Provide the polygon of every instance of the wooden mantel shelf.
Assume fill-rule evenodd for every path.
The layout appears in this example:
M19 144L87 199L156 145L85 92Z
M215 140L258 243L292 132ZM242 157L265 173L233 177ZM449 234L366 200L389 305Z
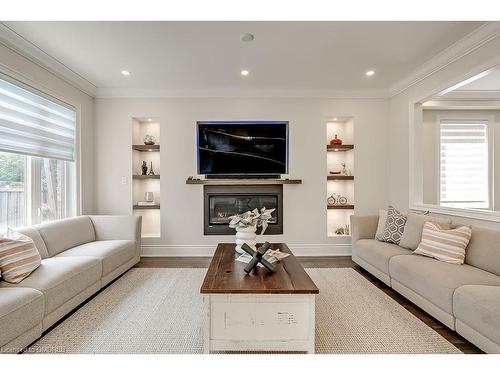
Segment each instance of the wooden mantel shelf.
M274 185L297 184L302 184L302 179L201 179L189 178L186 180L186 184L207 185Z

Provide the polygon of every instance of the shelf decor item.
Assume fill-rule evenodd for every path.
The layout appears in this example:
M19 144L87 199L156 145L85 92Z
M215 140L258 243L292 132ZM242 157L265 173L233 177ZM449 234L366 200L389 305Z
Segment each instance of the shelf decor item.
M150 165L150 170L148 175L155 175L152 164L152 161Z
M342 145L342 140L338 138L337 139L337 134L335 134L334 139L333 138L330 142L330 145Z
M264 234L268 226L268 222L272 217L272 213L276 209L267 209L264 207L259 211L256 207L253 211L249 211L229 217L230 220L229 227L236 229L236 242L235 251L243 255L244 251L241 247L245 242L252 250L256 250L256 232L258 227L262 227L261 234Z
M154 136L150 135L145 135L145 136L143 140L145 145L154 145L156 142L156 138Z
M343 206L347 204L347 198L338 194L335 193L333 194L327 198L327 202L328 206Z
M150 203L154 202L154 193L152 192L146 192L145 195L145 201Z
M351 174L350 170L347 167L346 169L346 164L347 163L343 162L341 164L342 167L341 174L345 176L350 176Z
M144 162L143 160L141 168L142 172L142 175L147 175L147 172L148 168L145 160Z

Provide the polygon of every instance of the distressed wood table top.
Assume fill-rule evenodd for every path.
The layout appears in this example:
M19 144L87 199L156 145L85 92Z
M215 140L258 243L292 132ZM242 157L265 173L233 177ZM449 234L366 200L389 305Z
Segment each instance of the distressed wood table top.
M235 243L220 243L217 247L200 290L201 294L318 294L319 290L285 243L276 243L272 244L271 249L279 248L283 252L289 253L291 255L275 264L275 272L271 273L262 267L256 267L249 275L243 271L245 264L235 260L238 255L234 249Z

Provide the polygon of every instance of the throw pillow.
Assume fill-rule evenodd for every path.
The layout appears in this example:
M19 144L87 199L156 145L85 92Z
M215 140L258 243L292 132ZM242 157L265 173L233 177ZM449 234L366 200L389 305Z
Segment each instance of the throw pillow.
M387 219L387 210L383 209L379 209L379 217L378 224L375 236L375 240L376 239L380 241L383 241L383 237L386 223Z
M439 224L442 229L451 229L451 220L442 218L432 217L424 214L408 213L407 218L406 224L404 230L399 246L412 250L416 249L421 241L423 228L425 223L429 221Z
M384 231L383 240L384 242L393 243L399 245L403 234L406 222L406 216L390 205L387 214L387 219Z
M28 237L20 233L15 232L9 229L4 238L0 238L0 270L3 280L10 283L19 283L38 267L41 263L41 257L31 238Z
M449 229L447 230L440 227L440 225L432 222L428 222L424 224L422 235L422 241L414 252L414 254L417 254L431 257L444 262L456 264L463 264L465 259L465 250L471 238L472 232L471 227L465 226L461 226L454 229Z

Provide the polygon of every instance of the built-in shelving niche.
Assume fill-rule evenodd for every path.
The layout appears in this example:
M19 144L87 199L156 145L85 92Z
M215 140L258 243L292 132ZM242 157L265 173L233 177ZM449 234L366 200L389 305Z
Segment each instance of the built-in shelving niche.
M327 168L326 173L327 195L325 198L325 204L327 212L327 236L332 237L347 238L351 236L334 234L337 228L350 223L350 217L354 212L354 185L355 181L354 158L355 143L354 142L354 121L352 117L335 117L326 123L326 148ZM347 204L330 206L327 202L327 198L333 194L339 194L347 198ZM329 172L338 172L342 170L341 162L346 163L346 168L351 172L348 176L337 174L332 174ZM330 145L330 141L336 136L342 140L342 145Z
M132 209L134 214L142 216L142 238L157 238L161 236L160 215L160 191L161 171L160 158L161 152L160 123L157 118L145 118L132 118L132 125L133 132L132 137L132 185ZM138 203L142 201L146 201L145 192L153 192L155 205L151 206L139 206ZM149 174L152 164L154 175L142 175L142 162L146 161ZM155 145L145 145L144 139L147 134L155 137Z

